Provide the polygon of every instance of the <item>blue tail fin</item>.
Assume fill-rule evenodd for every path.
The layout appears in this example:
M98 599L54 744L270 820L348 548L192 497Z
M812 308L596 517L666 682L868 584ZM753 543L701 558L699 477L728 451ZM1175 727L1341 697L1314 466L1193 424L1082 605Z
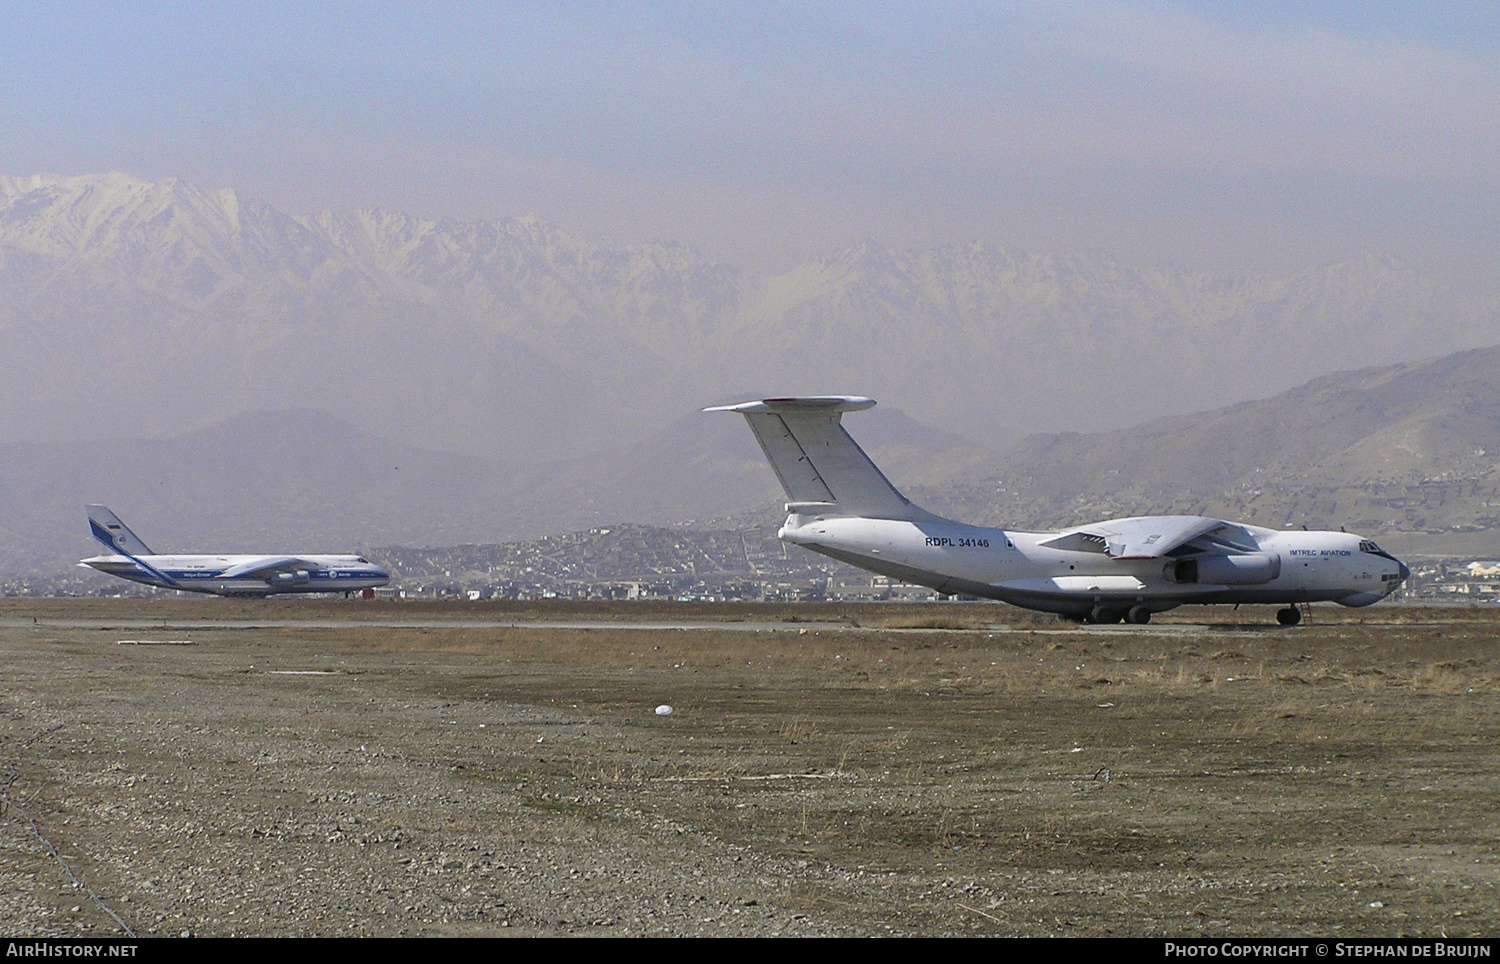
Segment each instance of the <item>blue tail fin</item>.
M114 552L133 557L145 555L153 555L152 550L137 536L107 507L100 505L88 505L87 509L91 533L93 537Z

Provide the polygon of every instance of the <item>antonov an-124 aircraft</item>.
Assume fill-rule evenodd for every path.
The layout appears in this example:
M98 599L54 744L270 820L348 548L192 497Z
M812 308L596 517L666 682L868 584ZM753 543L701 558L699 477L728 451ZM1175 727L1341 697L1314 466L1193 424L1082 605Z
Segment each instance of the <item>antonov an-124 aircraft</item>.
M1091 623L1147 623L1152 614L1188 604L1284 604L1277 621L1289 626L1301 621L1300 604L1326 600L1354 607L1371 605L1393 592L1409 575L1408 568L1369 539L1343 532L1269 529L1198 516L1154 516L1117 519L1050 532L1030 532L966 525L933 514L913 504L895 489L841 425L842 413L870 409L876 402L863 396L777 397L706 409L744 414L787 495L787 517L779 538L864 569L949 594L967 594Z
M351 592L383 586L390 581L390 572L356 555L156 555L108 507L90 504L87 509L91 534L112 553L82 560L79 565L133 581L163 588L221 595L262 597L280 593Z

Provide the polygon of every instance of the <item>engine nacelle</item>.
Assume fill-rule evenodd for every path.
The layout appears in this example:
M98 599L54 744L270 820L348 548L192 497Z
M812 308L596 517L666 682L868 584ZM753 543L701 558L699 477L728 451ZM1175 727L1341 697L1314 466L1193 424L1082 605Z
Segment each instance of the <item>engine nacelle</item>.
M1246 554L1205 556L1168 562L1164 568L1164 576L1168 581L1184 584L1237 585L1256 585L1268 583L1279 576L1281 565L1280 555L1263 553L1244 553Z

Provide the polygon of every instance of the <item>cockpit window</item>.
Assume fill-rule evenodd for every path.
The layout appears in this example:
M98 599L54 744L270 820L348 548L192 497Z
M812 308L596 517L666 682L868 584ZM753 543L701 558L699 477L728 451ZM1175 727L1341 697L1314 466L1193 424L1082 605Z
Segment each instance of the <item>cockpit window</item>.
M1383 550L1374 542L1370 540L1361 540L1359 544L1360 551L1389 559L1395 559L1391 555Z

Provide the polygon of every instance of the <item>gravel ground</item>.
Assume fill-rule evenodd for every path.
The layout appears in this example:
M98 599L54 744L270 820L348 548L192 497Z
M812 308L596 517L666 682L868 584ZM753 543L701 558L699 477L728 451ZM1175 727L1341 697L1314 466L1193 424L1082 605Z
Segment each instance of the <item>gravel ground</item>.
M194 622L257 613L243 604L120 601L36 605L13 599L3 607L0 751L0 923L24 936L135 935L1217 935L1490 936L1500 918L1500 857L1496 857L1500 672L1492 655L1498 622L1462 610L1280 629L1244 624L1072 630L1024 619L1008 633L974 622L974 606L888 625L730 630L319 626L358 610L359 603L299 604L293 626ZM113 618L166 618L159 631L109 629ZM85 627L53 624L70 617L105 620ZM984 606L985 619L1005 619L1013 610ZM878 606L866 623L895 622Z

